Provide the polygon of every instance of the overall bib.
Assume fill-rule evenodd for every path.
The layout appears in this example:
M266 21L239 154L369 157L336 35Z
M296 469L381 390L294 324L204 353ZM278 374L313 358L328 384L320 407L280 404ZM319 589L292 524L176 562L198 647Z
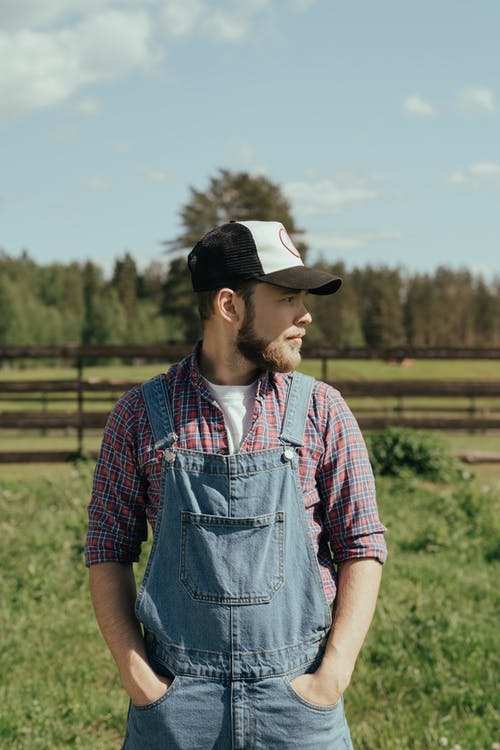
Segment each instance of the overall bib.
M296 448L301 446L313 380L296 372L291 380L281 432L276 447L261 451L228 455L210 454L175 447L177 439L164 375L158 376L142 386L157 449L163 451L161 498L152 549L137 600L136 615L144 627L147 655L153 670L174 680L161 699L145 706L130 705L124 750L269 750L291 748L307 750L345 750L352 747L341 701L333 706L319 706L303 700L290 683L298 675L314 671L320 663L332 619L306 519L299 476Z

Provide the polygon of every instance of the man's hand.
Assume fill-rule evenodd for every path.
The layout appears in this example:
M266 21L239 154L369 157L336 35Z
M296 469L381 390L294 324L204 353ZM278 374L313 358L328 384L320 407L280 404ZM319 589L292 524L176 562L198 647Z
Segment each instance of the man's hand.
M301 675L293 680L290 684L298 694L308 702L314 704L324 706L334 706L341 698L350 681L350 676L346 674L342 675L333 670L330 672L320 667L316 672L308 674Z
M329 634L324 654L320 665L314 673L302 675L292 681L291 685L302 698L311 703L324 706L331 706L338 702L350 682L357 658L372 619L381 578L381 566L377 560L369 558L350 559L339 564L339 574L338 587L333 624Z
M145 647L141 628L135 616L134 607L136 595L135 580L131 564L111 563L94 564L90 569L90 583L93 603L98 623L118 667L122 685L134 704L140 706L155 702L165 694L171 683L169 679L157 675L149 664Z
M169 678L157 675L150 669L150 673L141 680L141 683L128 690L129 697L136 706L144 706L154 702L164 696L168 690L172 682Z

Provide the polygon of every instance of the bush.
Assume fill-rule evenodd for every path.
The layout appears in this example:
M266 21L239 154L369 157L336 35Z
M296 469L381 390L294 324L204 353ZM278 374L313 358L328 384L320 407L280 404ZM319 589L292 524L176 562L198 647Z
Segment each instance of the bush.
M366 440L373 468L376 474L396 477L416 476L433 481L448 482L458 480L462 475L461 464L454 456L450 454L444 441L437 435L405 428L391 427L380 432L369 434Z

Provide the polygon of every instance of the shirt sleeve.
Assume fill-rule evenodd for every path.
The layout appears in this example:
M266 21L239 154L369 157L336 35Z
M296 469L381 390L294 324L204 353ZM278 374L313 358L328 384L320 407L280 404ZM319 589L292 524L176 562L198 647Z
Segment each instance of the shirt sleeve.
M108 562L135 562L139 559L142 541L147 538L147 528L145 507L147 502L147 483L144 476L138 467L136 443L137 425L137 392L135 388L119 400L110 414L104 432L101 447L94 474L91 500L88 509L88 526L85 550L85 560L87 567L97 563Z
M326 409L324 441L325 451L318 470L317 484L324 511L324 528L336 563L355 558L375 558L384 563L388 554L384 537L385 528L380 521L376 501L375 482L366 446L355 418L339 392L329 386L326 397Z

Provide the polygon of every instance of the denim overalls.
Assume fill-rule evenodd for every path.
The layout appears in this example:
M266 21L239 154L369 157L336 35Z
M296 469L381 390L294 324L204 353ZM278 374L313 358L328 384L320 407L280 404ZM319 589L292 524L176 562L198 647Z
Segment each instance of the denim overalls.
M163 451L162 491L152 550L136 604L136 616L144 624L146 648L152 668L159 674L174 679L166 694L150 705L130 706L124 750L269 750L289 748L343 750L352 747L341 701L334 706L308 704L289 683L298 675L314 671L320 662L332 618L305 516L296 449L301 444L314 379L295 373L291 380L280 438L275 448L255 452L218 455L178 448L165 377L160 375L142 386L157 449Z

